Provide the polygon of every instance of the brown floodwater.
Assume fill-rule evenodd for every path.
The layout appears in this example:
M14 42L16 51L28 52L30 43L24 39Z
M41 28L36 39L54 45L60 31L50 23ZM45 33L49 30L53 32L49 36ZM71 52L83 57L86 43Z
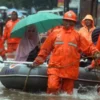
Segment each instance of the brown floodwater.
M97 91L92 91L86 94L78 94L76 90L74 90L74 94L72 95L67 95L66 93L62 93L58 95L54 95L50 94L49 95L45 93L36 93L38 94L32 93L27 93L22 91L11 89L6 89L0 82L0 100L100 100L100 96L95 92Z

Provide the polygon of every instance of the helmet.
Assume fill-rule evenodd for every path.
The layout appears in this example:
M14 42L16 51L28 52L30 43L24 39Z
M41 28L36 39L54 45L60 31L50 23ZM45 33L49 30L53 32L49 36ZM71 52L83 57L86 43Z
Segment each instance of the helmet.
M76 22L77 21L77 17L75 13L71 10L69 11L68 11L64 14L63 19L67 20L71 20Z

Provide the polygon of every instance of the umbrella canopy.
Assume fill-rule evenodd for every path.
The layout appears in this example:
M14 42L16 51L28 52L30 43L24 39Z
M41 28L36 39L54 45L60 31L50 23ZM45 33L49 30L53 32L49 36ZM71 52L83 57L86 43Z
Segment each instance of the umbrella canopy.
M23 37L24 32L25 34L26 28L29 24L30 25L34 24L36 26L39 33L47 32L49 29L54 27L58 25L61 25L62 23L62 17L51 13L36 13L38 14L31 15L23 19L17 23L12 31L11 36L12 37Z
M6 10L9 9L5 6L0 6L0 9L2 10Z

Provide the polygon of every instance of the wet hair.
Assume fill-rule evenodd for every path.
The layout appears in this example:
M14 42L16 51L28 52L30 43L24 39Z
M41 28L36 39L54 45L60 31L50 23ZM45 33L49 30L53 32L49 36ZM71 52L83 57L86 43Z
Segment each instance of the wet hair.
M12 11L12 14L16 14L17 18L18 17L18 13L16 11Z
M38 33L36 26L32 24L32 25L27 26L26 32L27 31L31 28L37 33Z

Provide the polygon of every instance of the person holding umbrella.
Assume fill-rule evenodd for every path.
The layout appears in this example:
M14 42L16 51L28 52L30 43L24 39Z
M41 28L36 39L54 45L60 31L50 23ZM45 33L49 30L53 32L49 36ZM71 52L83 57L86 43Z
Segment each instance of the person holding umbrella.
M20 42L16 51L15 60L16 61L33 61L37 55L40 49L39 46L39 36L37 31L37 27L36 29L35 25L31 25L27 26L26 32L25 32L23 37Z
M42 46L38 55L34 61L32 66L31 66L32 68L36 67L44 62L48 55L52 52L52 54L51 54L47 70L48 78L47 93L51 93L55 94L59 92L60 91L67 92L65 93L71 94L73 93L74 83L77 78L78 78L79 70L80 52L81 51L88 55L92 55L96 58L100 58L100 54L95 46L80 35L79 34L74 28L75 24L76 24L77 18L76 14L72 11L70 10L65 13L63 17L63 26L61 26L57 29L51 33L50 34L45 41Z

